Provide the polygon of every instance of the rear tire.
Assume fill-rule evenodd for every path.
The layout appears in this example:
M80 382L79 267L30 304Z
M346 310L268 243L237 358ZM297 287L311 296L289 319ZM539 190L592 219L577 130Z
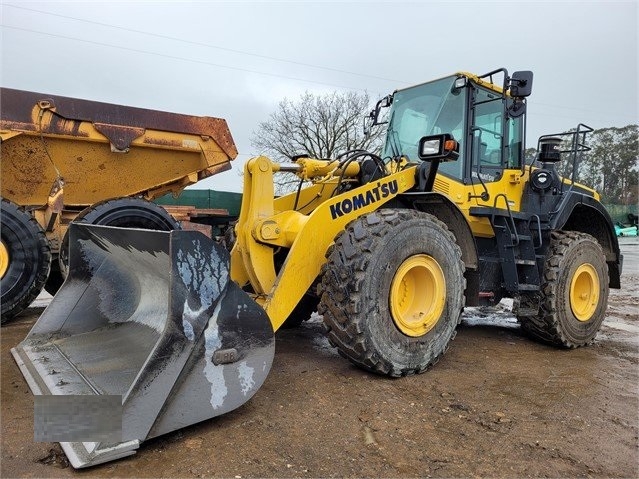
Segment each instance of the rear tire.
M586 345L593 341L604 320L609 290L608 268L603 250L595 238L587 234L573 231L554 231L551 236L551 243L546 257L541 290L542 299L539 314L535 317L518 317L523 329L533 337L543 342L567 348L574 348Z
M319 288L321 299L318 312L323 316L329 340L341 354L362 368L381 374L396 377L420 373L439 360L456 333L464 303L465 278L461 252L454 236L443 223L431 215L411 210L383 209L364 216L352 222L337 238L327 254L328 260L322 270L322 282Z
M0 283L1 307L0 322L3 324L17 315L29 306L34 299L40 294L49 274L51 262L51 255L49 243L43 230L34 218L28 213L10 201L1 199L1 219L0 272L1 276Z
M125 197L102 201L94 204L80 212L74 221L96 225L135 228L163 231L175 230L180 228L178 222L163 208L151 202L142 199ZM69 243L68 232L64 236L60 250L59 261L59 266L62 276L66 278L68 271L68 253Z

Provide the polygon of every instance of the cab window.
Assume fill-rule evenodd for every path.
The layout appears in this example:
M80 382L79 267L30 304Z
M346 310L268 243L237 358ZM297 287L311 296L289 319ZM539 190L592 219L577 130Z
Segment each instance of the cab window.
M479 161L481 168L489 170L491 169L520 168L523 142L523 117L513 118L505 116L501 95L478 88L475 99L475 112L474 139L476 143L475 148L475 162ZM504 129L504 120L507 124Z
M501 95L481 89L477 89L475 100L475 121L473 130L475 134L474 138L476 143L475 153L478 157L477 159L482 168L502 168L503 116L503 108Z
M387 159L403 156L410 161L418 161L417 150L420 139L424 136L443 133L451 133L458 141L463 139L463 135L465 120L465 108L466 90L454 90L453 84L456 77L448 77L443 79L398 91L394 94L392 111L387 134L387 138L383 156ZM463 178L463 161L455 161L440 164L439 171L455 178ZM463 158L463 142L460 144L460 158Z

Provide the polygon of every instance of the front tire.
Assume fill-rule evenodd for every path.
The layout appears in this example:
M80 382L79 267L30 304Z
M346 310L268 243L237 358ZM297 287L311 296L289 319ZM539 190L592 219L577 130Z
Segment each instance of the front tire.
M518 317L523 329L533 337L543 342L567 348L574 348L586 345L593 341L604 320L609 290L608 268L603 250L595 238L587 234L573 231L554 231L551 236L551 242L545 261L541 292L542 297L539 314L535 317Z
M362 368L381 374L396 377L423 372L443 355L456 333L464 303L465 279L461 251L453 235L444 224L433 216L413 210L383 209L354 220L336 239L335 244L329 250L319 289L321 299L318 312L323 316L329 340L341 354Z
M165 209L151 202L137 198L124 197L106 200L94 204L80 212L73 221L97 225L145 229L163 231L169 231L179 229L179 224ZM69 241L67 232L64 236L60 249L59 262L59 268L62 278L66 278L68 271L68 255ZM58 287L63 283L58 283Z
M34 218L28 213L10 201L1 199L0 258L0 281L1 309L0 322L3 324L23 311L40 294L49 274L51 262L51 255L49 243L43 230Z

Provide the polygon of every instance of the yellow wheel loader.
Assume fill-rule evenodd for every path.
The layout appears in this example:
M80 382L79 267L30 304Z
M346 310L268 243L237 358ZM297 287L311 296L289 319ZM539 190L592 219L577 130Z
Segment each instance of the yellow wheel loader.
M581 125L572 133L540 137L536 165L526 165L524 154L526 99L532 88L532 73L498 70L479 76L464 72L398 91L379 101L368 123L388 125L386 143L382 155L359 150L346 152L334 159L299 158L292 164L278 164L264 157L252 158L245 166L243 202L230 257L226 250L198 233L183 231L146 231L80 224L70 225L68 278L25 340L12 351L36 398L35 431L42 440L60 440L74 467L84 467L134 453L142 441L231 410L251 398L267 376L274 353L274 332L314 306L323 317L329 340L345 358L367 370L395 378L423 372L444 354L455 334L464 306L496 303L503 297L514 297L514 311L526 331L547 342L571 349L592 342L604 318L609 287L619 288L622 261L612 222L593 190L574 182L579 156L586 152L585 138L589 128ZM304 182L296 192L275 198L273 175L292 171ZM559 177L555 162L572 161L572 178Z

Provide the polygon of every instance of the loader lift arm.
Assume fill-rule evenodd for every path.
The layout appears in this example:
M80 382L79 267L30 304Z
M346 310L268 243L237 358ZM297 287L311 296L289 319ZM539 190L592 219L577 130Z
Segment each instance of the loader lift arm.
M256 296L256 301L265 308L275 331L279 329L320 273L322 265L326 262L325 255L337 234L342 231L348 223L361 216L379 209L383 204L414 187L416 183L416 167L412 166L389 174L383 178L338 194L338 178L353 178L359 173L359 164L351 163L341 172L337 161L317 160L306 158L298 159L295 164L283 167L304 179L315 179L315 184L302 190L303 196L297 199L302 206L294 210L296 192L279 198L274 198L273 181L273 172L282 171L283 166L264 157L256 157L246 163L244 173L244 192L240 218L236 227L237 240L231 254L231 278L242 286L250 285ZM276 269L274 249L281 247L290 249L280 270Z

